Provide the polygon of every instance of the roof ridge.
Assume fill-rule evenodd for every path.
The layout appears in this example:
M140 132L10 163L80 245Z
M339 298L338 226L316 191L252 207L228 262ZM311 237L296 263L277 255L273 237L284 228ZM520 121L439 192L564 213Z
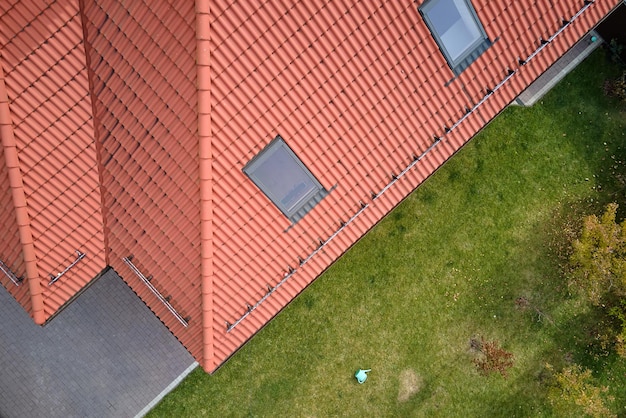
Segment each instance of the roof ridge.
M195 0L196 16L196 41L197 101L197 113L199 152L200 217L201 227L201 270L203 346L202 364L205 370L212 370L216 365L214 345L213 316L214 309L213 302L213 273L213 195L212 186L213 176L212 172L211 97L211 90L210 9L210 0Z
M29 291L31 299L33 320L39 325L43 324L45 320L43 297L38 268L35 248L22 177L19 165L19 161L9 105L8 95L2 63L0 61L0 140L3 146L13 203L15 208L16 218L23 255Z

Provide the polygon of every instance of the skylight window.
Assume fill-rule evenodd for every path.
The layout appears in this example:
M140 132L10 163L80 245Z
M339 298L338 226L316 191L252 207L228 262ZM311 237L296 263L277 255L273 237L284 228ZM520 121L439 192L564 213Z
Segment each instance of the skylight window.
M470 0L427 0L419 9L436 42L454 73L458 75L485 51L491 44Z
M279 135L243 168L244 172L256 185L293 224L297 222L328 194L328 193L281 137Z

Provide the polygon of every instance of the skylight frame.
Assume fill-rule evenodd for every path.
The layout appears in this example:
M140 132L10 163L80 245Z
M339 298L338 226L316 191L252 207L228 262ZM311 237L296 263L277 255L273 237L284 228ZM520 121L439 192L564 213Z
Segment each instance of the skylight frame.
M480 20L471 0L426 0L418 9L432 36L456 77L490 47L492 43L489 38ZM449 3L448 10L453 6L464 6L464 11L468 20L461 18L464 24L473 23L473 28L477 31L479 36L464 47L464 51L455 58L451 52L451 44L447 45L443 38L444 34L439 32L430 14L436 6L440 5L443 3Z
M287 144L288 143L279 135L244 166L243 171L246 175L280 211L286 217L294 224L301 219L329 193L314 175ZM267 174L268 168L270 172L276 166L267 166L279 153L282 158L287 160L288 165L282 173L276 169L276 173ZM300 183L293 183L288 193L284 194L285 179L301 179ZM304 184L305 190L300 194L296 189ZM292 194L293 198L289 199Z

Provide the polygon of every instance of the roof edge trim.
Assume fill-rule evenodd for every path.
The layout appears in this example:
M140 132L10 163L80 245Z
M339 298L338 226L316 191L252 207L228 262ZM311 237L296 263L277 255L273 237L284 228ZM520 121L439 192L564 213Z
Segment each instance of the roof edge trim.
M0 138L4 152L12 197L23 255L32 308L31 314L35 323L41 326L45 321L43 294L37 264L37 260L30 220L28 212L22 176L19 164L19 160L10 111L8 95L2 63L0 61Z
M202 367L207 371L212 371L216 366L215 359L213 317L214 311L213 290L213 193L212 189L213 175L212 171L211 98L211 87L210 4L210 0L195 0L196 20L196 54L197 88L197 122L199 149L199 176L200 198L201 238L201 271L203 346Z

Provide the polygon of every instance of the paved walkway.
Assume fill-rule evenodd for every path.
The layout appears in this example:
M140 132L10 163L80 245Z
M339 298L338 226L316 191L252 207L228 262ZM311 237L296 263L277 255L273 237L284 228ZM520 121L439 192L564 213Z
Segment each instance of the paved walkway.
M531 106L538 101L549 91L597 48L601 45L602 41L597 33L593 29L560 58L528 87L525 91L520 94L514 103L525 106Z
M195 367L195 361L180 344L113 270L109 270L46 326L38 327L6 290L0 287L0 418L72 417L131 417L143 414L181 378Z

